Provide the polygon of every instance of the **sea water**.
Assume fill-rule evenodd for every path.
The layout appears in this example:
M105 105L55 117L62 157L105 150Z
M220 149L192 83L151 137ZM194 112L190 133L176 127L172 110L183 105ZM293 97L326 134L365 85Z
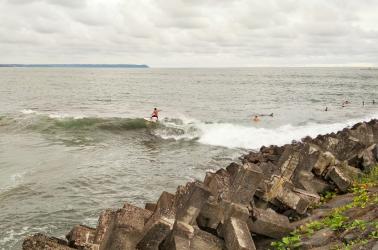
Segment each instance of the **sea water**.
M264 145L276 144L280 145L309 136L337 131L356 122L378 117L378 104L373 105L372 100L378 101L378 70L366 68L257 68L235 69L170 69L0 68L0 249L20 249L23 237L38 232L63 238L74 224L96 225L99 214L105 208L119 208L125 201L142 207L145 202L154 202L163 190L174 192L177 186L196 179L203 180L206 171L212 171L238 160L241 155L249 150L255 150ZM149 123L142 118L150 116L154 107L161 109L158 125ZM261 116L259 123L251 120L256 115L273 113L273 116ZM342 107L344 101L351 102Z

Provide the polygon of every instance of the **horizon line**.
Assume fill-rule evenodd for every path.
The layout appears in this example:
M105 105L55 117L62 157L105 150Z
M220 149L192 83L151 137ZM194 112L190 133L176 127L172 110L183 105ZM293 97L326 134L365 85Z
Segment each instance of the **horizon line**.
M84 67L94 67L115 68L149 68L149 66L145 64L104 64L98 63L100 64L82 63L66 63L58 64L54 63L42 64L36 63L38 64L0 64L0 67Z
M25 63L0 63L0 67L84 67L94 67L123 68L128 68L126 67L135 68L155 68L153 69L166 68L189 69L193 69L230 68L378 68L378 65L316 65L300 65L302 66L294 65L268 65L234 66L151 66L147 64L135 64L113 63Z

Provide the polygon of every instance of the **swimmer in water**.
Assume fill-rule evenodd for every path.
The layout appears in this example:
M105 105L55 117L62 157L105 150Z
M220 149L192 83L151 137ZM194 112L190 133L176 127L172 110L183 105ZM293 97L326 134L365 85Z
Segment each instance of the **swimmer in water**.
M259 122L260 120L258 115L255 115L253 119L254 122Z

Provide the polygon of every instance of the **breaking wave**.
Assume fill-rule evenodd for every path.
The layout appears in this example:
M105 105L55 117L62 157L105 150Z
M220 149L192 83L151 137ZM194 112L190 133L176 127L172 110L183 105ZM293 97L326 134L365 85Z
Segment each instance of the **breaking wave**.
M80 132L87 131L95 133L99 130L103 131L116 132L135 130L148 129L148 133L164 140L179 140L196 141L200 143L215 146L220 146L230 148L257 149L263 146L274 145L282 145L289 143L293 140L299 140L306 136L314 137L320 134L324 134L337 131L361 121L366 121L378 117L378 114L360 119L349 120L344 122L324 124L310 122L305 124L296 126L289 124L274 128L265 128L227 123L209 123L193 119L189 119L184 117L176 118L165 118L156 124L148 122L141 118L99 117L89 117L49 114L42 114L29 110L24 110L22 118L16 119L11 119L8 117L0 117L0 126L13 125L42 132L55 133L58 131L67 131Z
M307 136L315 137L320 134L324 134L338 131L362 121L368 121L378 117L378 114L376 114L359 120L355 119L343 122L327 124L313 123L309 123L299 126L294 126L290 124L285 125L275 128L259 128L251 126L246 126L227 123L208 123L192 120L185 121L181 120L179 124L175 124L181 128L181 133L178 134L172 133L168 130L164 129L164 130L157 129L154 133L164 139L185 140L191 140L196 139L199 143L217 146L221 146L231 148L257 149L262 146L277 145L283 145L291 142L294 140L299 140Z

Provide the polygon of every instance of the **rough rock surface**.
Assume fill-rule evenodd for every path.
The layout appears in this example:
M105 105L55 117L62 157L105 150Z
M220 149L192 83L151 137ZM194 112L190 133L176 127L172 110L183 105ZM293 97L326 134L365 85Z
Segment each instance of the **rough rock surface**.
M259 152L252 152L242 157L241 164L232 163L225 169L221 169L214 173L207 173L204 182L192 182L178 188L175 194L164 192L156 203L147 203L144 209L126 203L123 208L116 210L106 210L101 214L96 228L91 228L80 225L74 227L67 236L68 242L38 234L24 239L23 250L40 249L90 249L94 250L111 249L222 249L265 249L274 239L281 237L310 218L314 219L323 217L332 207L343 204L344 200L336 200L331 202L328 207L323 207L313 211L312 215L308 214L308 208L319 203L319 193L336 188L343 192L350 187L353 178L370 169L378 162L378 119L367 122L359 123L336 133L318 136L314 139L307 137L300 142L294 142L290 145L262 147ZM325 230L315 235L313 239L309 240L303 247L325 249L333 236L332 232ZM364 213L371 218L378 211ZM345 239L351 239L354 235L345 235ZM368 242L373 247L377 247L376 242ZM293 218L303 218L294 222Z
M22 244L23 249L37 250L44 249L49 250L53 249L60 250L67 250L74 249L69 247L66 241L57 238L51 237L46 236L41 234L35 234L35 235L28 237L24 240L23 245Z

